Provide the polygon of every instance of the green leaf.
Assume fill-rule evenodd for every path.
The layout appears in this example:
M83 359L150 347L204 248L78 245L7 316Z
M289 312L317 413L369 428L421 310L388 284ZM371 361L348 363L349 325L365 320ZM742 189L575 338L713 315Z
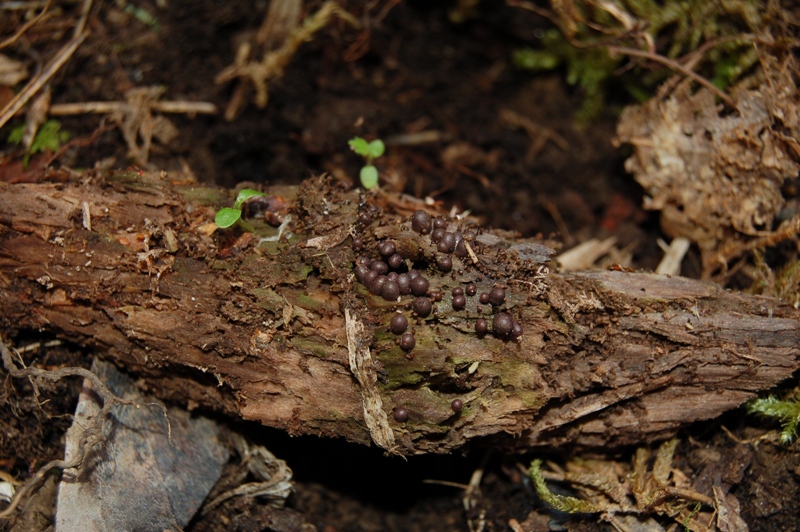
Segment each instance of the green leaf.
M360 180L362 185L365 189L369 190L377 186L378 182L378 172L375 166L371 165L367 165L362 168L360 172Z
M267 194L251 189L242 189L238 194L234 205L234 209L240 209L243 203L247 200L253 197L260 196L264 196Z
M373 159L379 157L384 154L385 150L385 145L383 141L379 139L376 139L369 143L368 148L368 158Z
M227 207L221 209L217 214L215 220L216 225L220 228L227 228L232 226L240 219L241 215L241 210Z
M370 151L369 143L364 139L360 137L355 137L348 142L349 146L354 152L364 157L369 157Z
M69 133L65 131L60 131L61 125L57 120L49 120L41 126L36 135L29 151L30 154L39 153L43 153L47 150L55 153L61 146L65 142L69 139Z
M11 132L8 138L9 143L17 144L21 143L24 134L25 128L24 124L14 128Z

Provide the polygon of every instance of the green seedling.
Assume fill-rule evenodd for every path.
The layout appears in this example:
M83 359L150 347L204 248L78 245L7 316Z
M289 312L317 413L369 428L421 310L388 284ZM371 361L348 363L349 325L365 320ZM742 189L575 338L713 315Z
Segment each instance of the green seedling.
M226 207L219 210L214 221L218 227L223 229L228 228L238 223L244 229L250 232L254 232L254 228L241 219L242 210L242 206L244 202L253 197L260 196L264 196L267 194L251 189L242 189L238 194L233 207Z
M374 188L378 183L378 173L377 169L373 164L374 159L380 157L385 151L385 147L384 142L379 139L368 142L364 139L360 137L355 137L349 141L349 145L354 152L365 158L366 162L365 166L360 170L360 180L363 187L368 190Z
M57 152L65 142L69 141L70 135L67 131L61 131L61 123L55 120L48 120L39 128L29 149L23 159L23 167L27 169L31 156L37 153L45 153L46 151ZM8 140L9 142L17 145L22 142L26 127L24 124L13 129L10 134Z
M747 404L748 413L755 414L768 418L780 421L782 425L782 429L779 436L780 442L785 445L789 444L794 440L800 421L800 401L798 398L781 400L771 396L766 398L754 399Z

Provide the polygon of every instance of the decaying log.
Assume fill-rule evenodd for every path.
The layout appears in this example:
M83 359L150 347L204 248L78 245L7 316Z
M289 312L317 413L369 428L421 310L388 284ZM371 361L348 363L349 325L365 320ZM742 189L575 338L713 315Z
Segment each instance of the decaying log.
M402 454L451 451L474 439L492 436L520 448L569 442L586 445L628 444L667 436L690 422L713 418L783 380L800 366L800 311L778 301L728 292L714 285L681 278L607 271L560 274L547 271L544 246L470 226L470 220L448 219L448 230L464 232L468 253L453 254L452 272L443 273L436 267L437 245L410 228L409 216L419 205L406 198L342 190L324 178L310 179L298 189L281 189L291 212L279 239L262 241L251 233L212 230L215 210L231 201L224 191L195 184L170 183L167 175L120 172L63 184L0 184L0 332L7 341L25 331L41 331L76 343L141 377L142 384L163 398L217 410L297 434L315 434L377 445ZM435 312L425 318L414 317L410 294L393 303L371 294L352 274L358 256L378 257L377 241L393 240L406 265L422 269L430 281L429 297L441 293ZM465 310L453 310L451 289L475 281L479 294L499 285L506 288L506 300L497 310L469 295ZM522 325L522 337L477 334L473 328L477 317L491 318L502 309ZM408 316L417 345L406 354L387 325L398 310ZM401 407L408 411L408 421L397 422L392 412ZM258 231L277 236L278 230L262 225ZM458 413L450 404L456 398L464 404Z

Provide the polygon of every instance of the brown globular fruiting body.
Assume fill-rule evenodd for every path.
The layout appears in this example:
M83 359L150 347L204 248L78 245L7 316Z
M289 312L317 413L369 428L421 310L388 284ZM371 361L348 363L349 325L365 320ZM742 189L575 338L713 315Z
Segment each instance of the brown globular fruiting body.
M407 330L408 326L408 320L406 316L402 314L395 314L390 321L390 328L391 332L397 335L403 334Z
M465 291L464 292L464 288L460 287L454 287L451 292L453 296L464 295Z
M367 285L367 289L374 295L381 295L384 285L387 281L385 276L380 275L375 278Z
M440 290L437 289L432 291L429 294L433 301L437 302L441 302L443 298L444 293Z
M401 423L407 421L409 413L405 407L397 407L394 411L393 416L396 421Z
M387 261L389 266L393 269L397 269L401 267L405 262L402 256L396 253L395 253L388 257Z
M411 292L416 296L422 296L426 294L430 286L429 280L420 275L415 278L411 281Z
M431 242L436 243L440 242L443 237L446 231L442 228L435 228L431 234Z
M464 258L468 256L468 252L466 246L465 240L461 239L456 243L454 251L455 255L460 258Z
M397 281L396 281L400 290L400 295L407 295L411 293L411 279L408 273L403 273L398 275Z
M400 338L399 343L400 347L405 351L411 351L415 347L416 341L414 335L411 333L407 332L402 334Z
M437 258L437 265L439 270L444 273L447 273L451 271L453 265L451 257L447 255Z
M389 269L388 265L384 262L379 260L375 260L370 263L370 269L378 272L379 274L384 275L388 273Z
M381 295L385 300L390 301L396 301L400 296L399 286L395 281L391 281L387 280L383 285L381 291Z
M523 333L523 329L521 324L515 320L512 328L511 335L516 338L517 338L521 337Z
M449 232L445 232L441 239L438 243L438 250L443 253L448 253L452 252L456 244L455 235Z
M505 300L506 293L504 289L498 286L494 286L490 291L488 295L488 302L494 306L499 306L503 304Z
M478 318L475 322L475 332L479 335L485 335L488 331L488 323L486 319L482 318Z
M489 293L485 292L482 292L479 297L479 299L480 303L485 305L489 303Z
M445 219L441 218L435 218L433 221L433 225L434 229L446 229L447 225L447 221Z
M364 246L363 239L359 237L355 237L352 239L352 243L353 249L357 250L361 250Z
M373 220L372 216L368 213L367 212L363 212L358 215L358 220L363 226L367 226L371 224Z
M385 257L388 257L392 255L396 252L396 244L392 241L383 241L379 243L377 247L379 254Z
M355 275L359 282L364 283L365 277L369 273L370 269L362 264L357 264L354 270Z
M454 310L463 310L466 305L466 297L462 294L453 296L452 302L452 306Z
M451 408L455 413L459 413L461 412L463 408L463 404L462 400L458 399L454 399L451 403Z
M477 286L475 283L471 282L466 285L465 290L466 295L470 296L474 296L477 292Z
M412 215L411 220L412 230L420 234L426 234L430 233L432 224L432 219L429 213L423 210L418 210Z
M510 314L504 312L500 312L494 316L492 323L492 329L495 334L502 336L507 335L512 332L514 324L514 320Z
M376 278L380 276L380 274L376 271L370 269L367 272L364 276L363 280L361 281L364 285L368 287Z
M416 314L421 317L424 318L430 315L432 308L432 304L430 300L426 297L417 297L413 303L413 309Z
M385 276L387 277L387 281L391 281L396 282L399 276L400 275L396 272L390 272Z

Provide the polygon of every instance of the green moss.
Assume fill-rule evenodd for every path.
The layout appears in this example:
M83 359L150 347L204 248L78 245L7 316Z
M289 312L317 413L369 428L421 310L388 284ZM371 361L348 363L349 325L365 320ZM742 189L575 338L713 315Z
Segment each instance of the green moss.
M257 305L266 310L275 313L279 313L284 304L284 300L282 296L272 289L268 288L255 288L249 291L256 299Z
M747 405L747 409L749 413L758 415L778 421L782 424L782 429L779 437L782 444L788 444L792 442L796 436L797 430L800 423L800 394L796 392L783 400L777 398L772 396L765 398L752 400Z
M556 510L569 513L595 513L602 510L590 502L582 500L572 497L564 496L552 493L548 487L541 473L541 459L535 459L531 464L529 471L529 475L532 480L537 493L542 500Z
M309 335L307 330L301 335L297 335L292 337L289 343L295 348L302 353L324 359L328 358L330 352L330 348L327 342L324 338L314 335Z
M585 123L598 115L605 105L610 85L614 79L638 101L651 97L656 87L673 72L661 64L655 69L652 61L642 68L645 59L630 57L615 50L631 49L641 52L650 52L672 59L686 56L710 41L717 43L705 51L696 70L720 88L728 87L743 76L757 63L758 55L751 39L735 38L748 32L762 37L764 42L777 41L771 34L773 26L778 29L786 16L779 11L779 4L771 2L766 7L758 0L721 0L713 2L702 2L682 0L621 0L612 4L616 13L604 8L604 4L586 0L565 3L553 3L553 19L559 28L545 32L536 46L519 50L512 56L517 67L537 71L565 68L567 82L582 88L584 100L576 118ZM649 50L648 41L656 46L656 50ZM622 69L630 63L634 68Z

